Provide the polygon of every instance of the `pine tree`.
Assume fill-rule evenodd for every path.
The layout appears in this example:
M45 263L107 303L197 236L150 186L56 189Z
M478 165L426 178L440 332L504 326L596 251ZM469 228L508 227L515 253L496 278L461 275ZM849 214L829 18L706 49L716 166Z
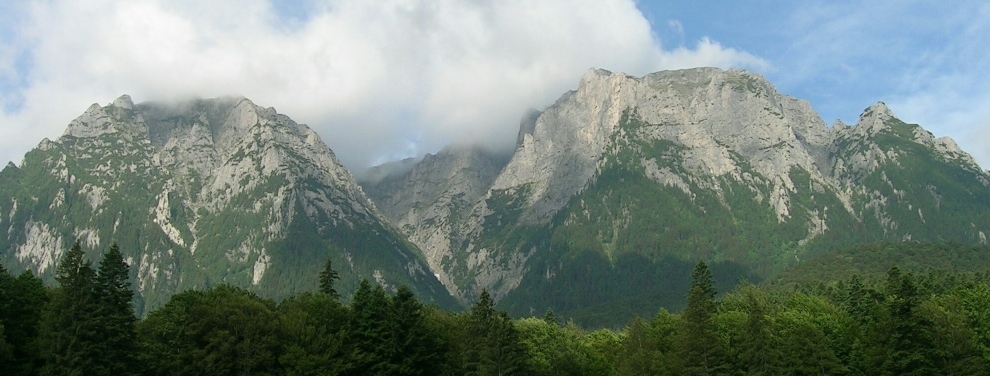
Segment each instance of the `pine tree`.
M388 374L393 375L436 375L441 373L439 367L440 355L447 346L430 333L422 313L422 305L406 285L400 286L391 302L391 332L395 346Z
M338 272L333 269L332 260L328 257L323 270L319 276L320 290L321 292L330 296L335 300L339 300L340 297L334 286L336 281L339 280Z
M306 292L298 296L289 297L279 304L278 309L280 336L279 362L285 375L297 375L340 374L343 369L344 355L342 350L350 315L346 308L325 294L321 293Z
M4 326L6 340L11 352L11 359L0 366L3 375L38 375L37 365L39 355L35 343L38 333L40 318L48 302L48 294L40 278L35 277L30 271L26 271L16 278L10 275L4 267L0 264L0 325Z
M12 374L17 371L14 367L13 347L6 341L6 337L3 322L0 320L0 373L5 375Z
M889 336L887 341L888 352L882 367L890 374L901 375L926 375L938 373L933 365L931 353L932 349L929 333L933 324L920 315L917 311L920 304L920 296L911 274L902 275L895 265L889 270L886 284L887 306L889 317L887 332Z
M101 364L111 375L122 375L133 374L135 370L136 342L135 326L137 322L132 302L133 296L129 281L129 267L125 262L116 243L113 243L101 261L98 275L96 279L96 290L99 307L97 312L100 333L103 339L102 344L104 348Z
M715 300L716 291L714 285L714 279L707 265L703 262L699 262L692 272L692 280L687 301L687 305L682 314L684 328L678 342L680 356L679 361L683 362L683 374L690 375L711 375L716 373L720 365L720 358L719 343L712 319L716 312L717 306Z
M544 321L555 326L559 326L560 324L559 320L556 315L553 311L552 308L548 308L543 317Z
M465 373L469 375L477 375L481 376L496 375L504 376L526 374L526 355L519 338L519 334L514 326L511 318L504 312L496 311L494 307L494 303L487 291L483 290L477 303L472 307L468 321L468 340L465 363Z
M388 373L389 368L389 361L395 348L390 331L389 314L390 299L381 287L377 285L373 288L368 280L363 278L352 298L352 317L348 342L351 346L350 357L351 368L347 374L362 375L383 375Z
M94 295L95 274L90 261L84 259L84 255L78 240L62 258L57 268L55 278L59 286L54 292L51 300L42 318L41 330L39 334L40 350L44 363L41 370L41 375L107 375L106 370L99 367L100 352L98 327L95 316L98 306Z
M260 298L254 293L241 288L221 284L215 288L205 291L190 290L174 295L166 305L152 313L138 325L143 350L141 361L144 375L264 375L279 374L277 366L277 356L279 348L279 322L276 315L274 302Z
M777 339L772 331L771 325L768 318L766 297L754 287L748 286L743 293L746 300L747 318L744 338L739 355L738 363L747 371L746 375L772 375L781 373L779 367L782 356L776 343Z

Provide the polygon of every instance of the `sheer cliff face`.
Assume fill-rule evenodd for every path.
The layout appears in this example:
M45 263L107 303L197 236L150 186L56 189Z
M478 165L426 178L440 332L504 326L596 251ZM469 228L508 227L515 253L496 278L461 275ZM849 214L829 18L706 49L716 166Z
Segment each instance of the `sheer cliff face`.
M383 166L379 169L391 169L394 173L363 183L368 194L395 225L409 237L423 252L427 261L438 277L451 291L459 291L458 286L444 270L443 265L460 246L470 229L466 220L470 218L473 207L483 197L506 162L506 157L490 153L478 147L457 145L448 147L434 155L427 155L411 169L403 166L407 162L400 162L395 166Z
M805 101L782 95L762 77L745 71L704 68L659 72L640 77L591 69L580 81L577 90L564 94L554 105L523 120L515 153L484 190L479 190L487 179L471 179L466 187L461 176L488 175L489 169L470 171L479 164L465 163L455 166L426 159L415 168L432 172L403 176L405 188L375 198L380 205L389 207L390 216L417 245L426 250L430 264L452 292L466 301L486 287L497 297L508 296L529 278L553 279L554 270L541 261L554 252L578 246L564 241L563 231L573 228L592 235L580 245L613 259L623 253L642 253L653 259L671 255L683 259L704 258L737 262L766 273L821 247L859 240L939 239L986 242L987 222L978 220L987 213L988 175L949 139L937 139L919 126L906 124L895 118L882 102L867 108L857 124L828 127ZM660 223L691 210L700 210L692 229L672 223L663 231L680 231L678 237L651 239L663 249L632 250L613 239L643 236L632 231L642 223ZM730 217L719 225L737 233L760 231L771 233L754 241L752 252L714 238L712 216ZM965 213L965 229L931 229L933 217ZM974 210L947 209L939 195L948 188L960 200L977 204ZM634 180L642 178L652 184L636 192L625 191L607 179ZM668 199L651 215L635 214L645 199ZM926 172L946 169L959 172L951 176L926 176ZM537 263L546 270L535 272Z
M416 249L395 232L316 133L270 108L262 108L243 98L200 100L168 106L150 103L136 105L125 95L106 107L94 105L72 122L58 141L45 141L26 156L24 166L4 170L0 185L5 203L0 205L4 220L0 225L8 230L0 251L23 266L49 276L61 254L78 238L94 257L116 240L129 259L139 294L154 307L173 291L222 283L250 286L268 295L279 296L298 290L311 290L323 261L329 256L351 281L342 281L345 290L360 277L373 278L385 285L413 284L425 295L440 299L446 294Z
M738 154L758 172L782 185L793 185L786 176L792 167L800 166L810 171L817 171L815 155L821 155L830 142L830 131L806 102L783 96L761 77L740 71L722 71L711 68L656 73L639 78L598 70L589 71L582 79L577 91L566 95L539 117L533 134L524 138L512 160L493 186L495 190L531 185L524 221L545 222L594 176L607 150L616 146L615 139L632 136L640 140L668 140L684 146L683 167L693 174L719 176L727 174L738 175L740 171L733 154ZM619 127L626 110L634 110L639 119L652 126L633 135Z

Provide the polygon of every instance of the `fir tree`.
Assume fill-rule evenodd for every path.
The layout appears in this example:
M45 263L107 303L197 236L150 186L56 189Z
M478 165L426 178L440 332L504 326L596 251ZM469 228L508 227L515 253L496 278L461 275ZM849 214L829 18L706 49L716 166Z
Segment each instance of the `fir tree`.
M11 353L11 358L0 366L3 375L38 375L37 365L39 356L35 342L37 337L40 319L48 300L48 294L40 278L35 277L30 271L26 271L16 278L10 275L4 267L0 264L0 325L4 325L5 337Z
M932 348L929 334L932 324L917 312L920 301L920 296L911 274L902 275L895 265L889 270L886 286L889 319L887 331L889 336L887 342L887 354L883 367L887 373L897 375L928 375L937 373L933 365L931 354Z
M323 270L319 274L320 291L323 293L328 295L337 301L340 297L334 286L336 281L339 280L338 272L333 269L332 260L328 257Z
M439 368L440 356L446 346L428 330L422 311L422 305L407 286L400 286L391 302L391 332L395 346L388 374L393 375L436 375L441 373Z
M559 320L556 315L553 311L552 308L548 308L543 317L544 321L555 326L559 326L560 324Z
M711 375L716 373L720 366L723 359L719 359L719 344L713 321L716 310L714 279L708 266L702 261L698 263L692 272L692 280L687 301L687 305L682 314L684 328L678 344L680 352L679 361L683 362L683 373L687 375Z
M389 318L390 299L380 285L372 288L370 282L363 278L352 299L352 318L350 326L351 330L348 341L351 347L350 358L351 368L348 373L356 375L383 375L388 374L390 360L395 347L390 331Z
M97 312L98 316L99 330L103 338L102 344L104 355L100 358L101 364L111 375L125 375L135 373L136 340L135 327L137 321L132 303L133 293L130 287L129 276L129 267L125 262L116 243L113 243L101 261L96 279L96 290L99 307Z
M12 374L17 371L14 368L13 348L6 340L5 332L3 323L0 320L0 372L5 375Z
M511 319L505 312L495 311L494 303L487 291L483 290L477 303L472 307L469 318L468 331L469 336L465 362L465 374L482 376L495 375L504 376L526 374L526 355L521 343L518 332L515 328Z
M55 291L42 319L41 329L39 334L40 350L44 363L41 370L41 375L108 375L107 371L99 366L100 353L99 338L98 326L95 314L98 308L94 293L95 275L91 262L85 259L78 240L62 258L57 268L55 278L59 285Z
M739 345L740 349L738 363L747 371L746 375L771 375L780 373L779 368L781 355L776 343L777 339L773 332L768 318L766 297L754 287L748 286L743 294L746 300L747 318L743 342Z

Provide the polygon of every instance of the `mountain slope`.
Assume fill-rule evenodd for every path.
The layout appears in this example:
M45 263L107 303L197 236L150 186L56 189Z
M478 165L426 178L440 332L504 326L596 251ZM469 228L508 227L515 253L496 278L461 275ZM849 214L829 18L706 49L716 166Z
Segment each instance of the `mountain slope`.
M0 228L6 229L0 248L7 261L50 277L61 254L78 238L94 259L115 240L131 265L142 304L147 308L159 307L174 291L226 283L250 287L274 297L313 289L324 260L330 256L342 276L341 291L351 291L362 276L388 286L409 284L425 297L446 306L453 301L429 270L418 250L390 226L315 132L270 108L260 107L243 98L200 100L169 106L151 103L135 105L125 95L104 108L95 104L72 123L57 141L45 141L26 155L21 167L10 165L0 173Z
M589 70L578 86L521 128L516 152L450 236L460 248L434 249L417 234L449 233L426 220L403 228L426 253L439 252L441 280L463 301L487 287L513 313L541 313L547 308L592 316L623 305L653 315L658 305L676 305L681 299L668 291L683 291L691 265L700 259L714 262L725 282L763 279L808 256L846 245L885 240L918 240L986 243L990 227L990 184L987 173L949 139L936 139L921 127L900 122L882 102L868 108L855 126L826 126L807 102L783 95L762 77L744 71L703 68L658 72L640 78L601 70ZM412 200L410 207L427 207L438 203L426 197L391 197L395 200Z
M472 146L450 146L433 155L427 155L411 169L402 168L404 161L398 166L382 166L378 169L395 171L377 180L366 180L362 183L369 197L376 201L379 207L394 224L409 236L410 241L420 245L431 268L436 271L443 270L442 266L452 251L458 249L464 238L459 235L463 233L464 220L470 217L473 206L486 192L506 162L506 158ZM447 278L447 273L436 273L450 291L458 291L458 285Z

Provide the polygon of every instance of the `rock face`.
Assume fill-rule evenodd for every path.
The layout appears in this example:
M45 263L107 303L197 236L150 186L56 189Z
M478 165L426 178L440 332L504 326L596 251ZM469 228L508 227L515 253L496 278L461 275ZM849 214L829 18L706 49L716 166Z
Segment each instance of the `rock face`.
M379 169L386 169L397 172L376 180L364 180L366 191L395 225L408 235L410 240L422 249L431 268L450 291L458 291L457 285L442 268L444 259L459 247L465 233L471 229L463 227L465 219L469 218L474 204L483 197L506 162L506 158L486 151L478 147L457 145L448 147L434 155L427 155L411 169L402 168L408 161L398 162L400 166L380 166Z
M882 102L866 109L855 126L827 126L805 101L782 95L764 77L744 71L703 68L657 72L640 78L598 69L586 72L575 91L567 93L545 111L524 117L514 155L485 189L481 187L486 179L474 179L470 187L457 188L458 180L450 177L472 175L462 164L454 167L425 160L415 167L432 173L404 175L403 188L372 196L414 243L426 250L433 270L456 296L467 302L485 287L517 313L543 312L547 308L576 310L626 297L618 290L637 288L612 279L631 281L623 266L652 265L651 273L683 276L698 258L713 261L741 276L764 276L813 253L856 242L886 240L918 240L984 242L990 229L990 176L948 138L936 139L921 127L900 122ZM605 283L612 285L590 301L553 300L583 288L585 298ZM450 197L463 192L462 199L452 206ZM456 211L457 221L439 221ZM376 191L376 184L365 184L365 190Z
M94 105L72 122L58 141L43 141L38 148L28 153L21 168L8 166L0 175L0 227L6 229L0 248L5 259L49 277L60 255L78 238L94 260L113 242L117 241L132 267L136 289L148 309L164 302L173 291L228 283L251 287L271 297L315 289L317 275L328 256L342 275L341 290L348 291L362 278L375 277L389 288L408 283L423 296L445 305L452 300L430 271L418 249L396 232L314 131L269 108L260 107L245 98L198 100L171 106L148 103L135 105L127 95L106 106Z

